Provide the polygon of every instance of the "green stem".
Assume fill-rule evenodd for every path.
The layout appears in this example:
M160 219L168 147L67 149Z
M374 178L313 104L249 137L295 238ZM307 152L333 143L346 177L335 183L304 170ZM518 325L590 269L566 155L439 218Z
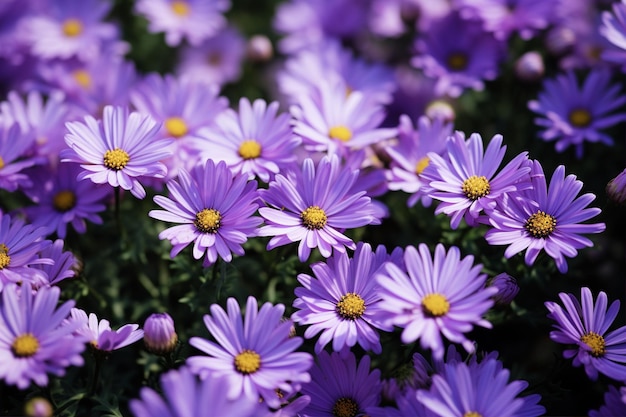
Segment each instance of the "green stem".
M100 352L95 352L94 356L95 360L95 365L93 378L92 383L90 390L88 394L88 397L92 397L96 392L97 386L99 381L99 377L101 368L102 359L99 353Z

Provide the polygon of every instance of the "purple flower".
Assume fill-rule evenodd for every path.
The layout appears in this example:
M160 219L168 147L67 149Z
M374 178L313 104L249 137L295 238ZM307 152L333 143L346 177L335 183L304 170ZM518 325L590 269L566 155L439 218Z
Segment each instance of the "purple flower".
M378 322L379 304L380 299L378 286L373 278L374 274L389 257L384 246L379 246L375 253L369 244L359 242L352 259L345 253L339 253L328 259L326 263L316 263L311 266L315 277L305 274L298 274L298 280L302 286L295 289L296 299L292 305L299 310L292 315L292 319L299 324L308 326L304 334L304 338L311 338L321 332L314 351L319 354L328 343L332 341L333 350L339 352L345 347L349 348L358 343L362 348L380 354L382 350L377 329L391 330L391 326L385 327Z
M135 198L143 199L147 193L137 178L144 177L163 178L166 174L166 168L160 161L170 155L171 140L153 140L160 126L148 116L135 112L129 112L127 108L106 106L103 111L103 120L97 120L90 116L85 116L85 122L68 122L66 126L69 132L64 139L70 148L61 152L62 162L79 162L84 170L77 176L79 180L88 179L97 184L107 184L130 191Z
M75 276L78 265L78 261L70 251L63 251L64 243L63 239L56 239L53 244L40 251L39 256L44 259L51 259L54 263L52 264L48 263L32 265L33 267L42 270L47 279L42 282L33 281L31 284L33 288L37 288L42 285L47 286L56 285L61 281Z
M290 336L292 325L290 320L283 321L284 305L280 304L274 306L269 303L263 304L259 310L255 297L248 297L244 319L242 320L240 307L234 297L227 300L227 312L214 303L211 307L211 315L204 315L204 324L218 343L212 342L199 337L193 337L189 340L191 345L207 354L209 356L192 356L187 359L187 363L191 370L204 378L210 375L225 375L227 388L226 397L230 400L245 398L252 401L258 401L260 396L270 407L277 408L281 405L275 390L279 389L286 393L298 392L301 383L309 382L310 378L308 371L314 361L309 353L294 352L302 343L302 338Z
M604 404L597 410L590 410L588 413L589 417L610 417L626 415L626 402L624 399L626 396L626 387L623 386L619 389L612 385L608 387L608 391L604 395Z
M485 151L483 147L483 140L479 134L473 133L467 141L463 133L458 131L447 140L447 159L435 153L429 152L430 164L422 173L423 180L428 182L428 196L440 201L435 213L444 213L451 217L451 228L456 229L463 218L472 226L477 224L481 212L492 210L504 194L531 187L528 179L529 167L523 164L528 160L526 152L520 153L497 173L506 152L506 145L502 146L502 135L495 135L489 143Z
M433 376L433 382L430 390L418 390L417 399L427 408L427 415L440 416L473 416L496 417L500 416L525 417L533 417L543 415L545 408L537 404L540 398L539 394L522 397L517 397L528 385L527 381L517 380L509 382L510 373L497 359L489 358L478 364L467 364L463 362L456 362L445 364L442 372Z
M626 203L626 169L625 169L614 178L609 181L606 186L606 192L609 198L613 201L619 204L623 204Z
M575 257L579 248L594 246L592 242L581 234L602 232L605 228L605 223L585 224L581 223L597 215L602 211L598 208L586 208L596 197L590 193L577 197L584 184L573 175L565 176L565 166L557 167L547 188L544 173L539 161L531 161L531 179L533 188L509 195L490 212L488 218L493 228L487 231L485 238L490 245L509 245L505 252L505 257L509 258L526 249L525 261L527 265L532 265L541 250L545 250L547 254L553 258L559 271L564 274L568 268L565 257Z
M247 98L242 98L239 102L239 112L229 109L217 117L214 128L204 128L199 133L201 140L196 142L201 151L201 158L210 158L216 160L223 160L235 174L247 175L250 180L256 177L267 183L284 168L296 163L295 150L300 143L300 139L294 136L290 124L290 117L288 113L277 114L279 103L274 101L268 105L263 99L257 99L251 104Z
M621 64L623 71L626 67L626 57L625 53L626 47L626 1L622 0L622 3L613 2L612 7L612 13L609 11L602 12L602 23L598 29L600 34L616 47L617 51L609 50L603 51L603 59Z
M192 46L197 46L203 41L212 37L227 24L223 15L230 7L230 0L138 0L135 6L136 13L144 16L148 21L148 31L152 33L165 32L165 41L167 45L173 47L178 46L185 38Z
M575 147L577 157L581 158L583 154L583 145L584 141L595 142L601 142L609 145L613 145L613 138L599 131L626 120L626 112L615 113L626 101L626 97L621 93L621 84L611 84L611 72L604 69L596 69L589 73L582 86L579 86L574 71L569 71L554 78L546 80L543 85L543 91L539 93L538 99L529 102L528 107L541 116L535 119L535 123L544 129L539 135L541 139L548 141L556 141L555 148L559 153L571 145Z
M64 320L68 315L75 301L67 301L57 308L60 291L59 287L41 288L36 292L22 289L14 284L9 284L2 291L0 305L0 379L10 385L15 385L20 389L26 389L33 382L40 386L46 386L48 382L48 373L63 377L68 366L83 366L83 359L81 354L85 348L85 340L71 334L77 326L64 324Z
M404 328L401 337L403 343L411 343L418 339L424 349L431 349L435 358L439 359L443 357L444 347L442 336L455 343L461 343L468 352L473 352L474 344L463 335L470 331L474 324L491 329L491 324L482 317L493 304L492 296L498 291L493 287L485 287L486 275L480 273L482 265L473 265L474 258L471 254L461 260L458 247L451 247L447 253L443 245L438 244L433 255L425 244L420 244L417 250L414 246L408 246L403 254L407 273L392 263L387 263L376 274L382 300L380 307L384 312L380 319L384 323L398 326Z
M193 242L193 257L199 259L207 252L203 265L208 266L216 262L218 255L227 262L232 261L232 253L243 256L244 252L242 245L250 237L255 236L262 219L254 214L257 209L257 185L255 181L248 181L247 176L240 175L234 176L224 162L215 163L210 158L205 165L198 165L189 174L184 170L179 171L179 181L172 180L166 183L171 197L155 196L153 201L165 210L151 210L149 216L159 220L178 224L159 233L159 239L169 239L173 246L170 254L172 258Z
M30 178L22 171L36 164L39 161L26 155L31 149L35 142L35 138L32 131L22 132L18 123L14 123L8 126L0 122L0 189L4 189L8 191L14 191L21 187L28 187L32 185Z
M130 400L130 408L135 417L185 417L189 416L200 417L229 416L252 417L262 415L264 411L257 401L245 398L227 399L228 385L226 377L210 374L201 380L185 367L176 370L172 370L162 375L160 379L161 395L151 388L145 387L141 389L139 399Z
M488 285L497 288L498 292L493 296L496 305L506 305L510 304L519 292L519 287L515 278L506 273L502 273L493 277L488 280Z
M551 301L545 302L545 306L549 311L548 317L555 321L554 326L555 330L550 333L550 337L554 342L576 346L565 350L563 354L565 358L573 358L573 366L583 365L587 375L591 380L596 380L599 372L617 381L626 381L626 325L607 333L619 311L620 304L619 300L613 301L607 311L607 294L600 290L595 305L590 289L586 287L581 287L581 304L573 294L565 293L558 293L565 309Z
M302 393L311 397L311 401L307 407L300 412L303 417L327 417L363 415L367 408L380 405L381 392L380 371L376 369L370 372L370 356L364 355L358 363L354 354L347 350L340 353L336 352L329 354L325 351L320 352L317 357L317 363L311 370L311 382L302 386Z
M153 313L146 319L143 327L144 331L144 344L147 350L156 354L163 355L172 352L175 348L178 342L178 337L174 326L174 322L171 316L167 313Z
M124 325L117 330L112 330L108 320L104 319L99 320L95 314L91 312L88 317L86 312L77 308L72 308L70 312L70 317L68 321L74 323L79 323L79 326L74 330L75 334L85 338L91 345L95 349L102 352L110 352L114 350L120 349L137 341L143 337L143 332L137 324L128 324Z
M376 210L369 197L365 196L365 192L350 192L352 187L358 176L359 171L341 167L339 157L334 156L322 158L316 167L311 159L305 159L301 172L297 171L291 176L278 174L266 190L260 190L261 198L270 206L260 208L259 213L267 223L259 231L259 236L273 236L267 246L268 250L293 242L300 242L298 248L299 259L303 262L308 258L312 249L317 247L324 258L331 257L332 248L339 252L345 252L346 246L352 250L355 246L353 241L342 233L344 229L360 227L379 221L373 214Z
M495 39L492 34L483 30L481 23L463 19L456 13L451 13L435 22L429 30L417 42L416 46L418 53L411 61L412 65L423 70L426 76L437 79L435 90L436 94L441 95L446 94L452 97L459 97L465 88L470 88L481 91L484 87L483 80L492 80L497 76L499 63L503 57L504 45L503 41Z

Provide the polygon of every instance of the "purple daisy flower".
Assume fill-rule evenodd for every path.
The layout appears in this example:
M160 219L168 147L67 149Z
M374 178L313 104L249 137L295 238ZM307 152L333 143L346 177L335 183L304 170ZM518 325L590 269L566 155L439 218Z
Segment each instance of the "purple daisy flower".
M391 330L391 326L382 326L377 319L379 311L378 305L380 300L378 286L372 276L389 257L384 246L378 246L375 253L369 244L359 242L352 259L345 253L339 253L328 259L326 263L319 262L310 266L316 278L306 274L298 274L298 280L302 286L295 289L296 298L292 305L299 310L292 315L292 319L299 324L308 326L304 334L305 339L311 338L322 332L314 348L318 355L332 339L333 351L340 351L345 347L349 348L358 343L364 349L380 354L382 350L377 329Z
M543 415L545 408L539 405L540 395L533 395L522 397L517 397L529 384L525 381L519 380L509 381L510 372L502 367L501 363L495 359L491 358L483 361L479 364L467 364L463 362L457 362L445 364L441 373L433 375L431 390L418 390L417 399L427 408L427 415L440 416L471 416L494 417L506 416L517 417L533 417Z
M218 343L212 342L199 337L191 337L190 344L210 356L192 356L187 359L187 364L193 372L198 374L203 378L213 374L226 376L227 398L233 400L243 397L252 401L258 401L260 396L269 407L278 408L281 404L275 390L279 389L284 392L289 393L298 391L301 384L311 381L308 371L313 361L311 354L295 351L302 343L302 338L290 335L293 324L290 320L283 320L285 308L282 304L273 305L269 303L263 304L259 310L255 297L248 297L244 320L237 302L234 298L227 299L227 312L215 303L210 307L211 315L204 315L204 324Z
M555 148L558 152L562 152L572 144L575 148L577 158L581 158L583 154L583 145L584 141L595 142L601 142L608 145L613 145L613 138L599 131L626 120L626 112L616 112L626 101L626 97L621 90L621 84L611 84L611 72L604 69L595 69L588 74L582 86L579 86L574 71L569 71L554 78L546 80L543 85L543 91L539 93L538 99L530 101L528 105L529 109L540 115L534 122L539 126L545 129L538 136L545 141L556 141Z
M619 389L612 385L608 387L608 391L604 395L604 404L597 410L590 410L588 413L589 417L610 417L626 415L626 387L623 386Z
M571 174L566 177L564 165L557 167L547 188L543 169L538 161L531 161L531 179L533 188L517 193L510 194L489 213L488 221L494 227L486 232L485 238L490 245L509 245L505 252L505 257L509 258L526 249L525 259L526 265L532 265L541 250L545 250L547 254L553 258L559 271L564 274L568 268L565 257L575 257L579 248L594 246L592 242L581 234L600 233L605 229L605 223L581 224L602 212L599 208L587 208L596 196L590 193L577 197L584 184Z
M317 356L317 362L311 370L311 382L303 385L301 393L311 397L311 403L300 412L303 417L327 417L363 415L367 408L380 405L381 391L380 372L377 368L370 372L370 356L364 355L358 363L354 354L347 350L340 353L334 352L330 354L322 350Z
M139 340L143 337L143 332L137 324L127 324L114 331L110 326L109 321L105 319L99 320L95 314L91 312L88 317L86 312L77 308L72 308L68 320L71 323L78 323L74 332L87 340L93 348L103 352L110 352L127 346Z
M16 190L21 187L30 187L32 183L29 177L23 171L27 168L37 164L38 160L27 155L32 149L35 142L35 137L32 131L22 132L18 123L14 123L8 126L0 121L0 189L4 189L11 192Z
M239 398L232 400L227 398L228 388L227 378L218 376L214 374L209 374L204 379L200 379L184 366L176 370L171 370L160 377L161 394L151 388L145 387L141 389L139 399L130 400L130 408L135 417L186 417L190 416L199 417L229 416L250 417L262 415L264 410L258 401Z
M598 30L601 35L609 41L612 45L616 47L616 50L607 50L603 51L602 58L608 61L617 63L622 65L622 71L626 70L626 1L622 0L621 4L615 1L612 5L612 13L609 11L602 12L602 23Z
M346 248L355 249L354 242L341 232L346 229L359 227L381 221L373 215L378 212L364 192L351 192L351 188L357 179L359 171L340 167L340 159L334 155L322 158L316 167L311 159L305 159L301 171L293 172L293 176L276 175L275 180L270 183L268 190L260 190L261 197L270 207L260 207L259 212L267 223L259 231L259 236L273 236L267 246L268 250L294 242L299 242L298 253L300 261L304 262L309 256L312 249L317 247L324 258L330 257L333 249L344 253Z
M263 99L257 99L251 104L247 98L242 98L239 103L239 112L229 109L217 117L215 127L203 129L199 132L202 139L196 142L201 150L201 158L210 158L216 160L223 160L235 174L247 175L250 180L256 177L267 183L284 168L293 165L296 161L295 150L301 142L299 138L294 136L290 124L290 117L288 113L277 114L279 103L274 101L268 105Z
M148 31L152 33L165 32L165 43L172 47L178 46L185 38L192 46L197 46L204 40L212 37L227 24L223 13L230 8L230 0L138 0L135 6L136 13L144 16L148 21Z
M258 207L257 182L248 180L247 176L239 175L234 176L223 161L216 164L210 159L203 165L198 165L188 174L184 169L179 172L178 181L172 180L166 184L171 198L156 195L153 201L165 210L153 210L148 213L150 217L163 221L180 224L162 231L159 235L159 239L169 239L173 246L170 254L172 258L193 242L193 257L199 259L207 252L203 265L208 266L216 262L218 255L227 262L232 261L232 253L243 256L244 252L242 245L248 238L256 235L257 227L262 223L262 219L254 214Z
M545 302L545 306L549 311L548 317L556 322L554 326L555 330L550 332L550 337L554 342L576 346L563 352L565 358L573 358L573 366L583 365L587 376L596 381L599 372L617 381L626 381L626 325L607 333L608 329L613 323L619 311L620 304L619 300L613 301L607 310L608 299L605 292L600 291L594 307L594 300L590 289L586 287L581 287L581 304L573 294L565 293L558 293L565 308L552 301Z
M57 166L55 172L51 172L52 168L47 167L37 171L34 175L39 179L34 186L28 189L26 193L37 205L23 208L25 213L34 225L47 226L62 239L66 237L68 225L72 225L73 229L82 234L86 232L86 220L96 224L102 224L102 220L98 214L106 209L103 201L110 193L110 189L87 181L77 181L77 175L82 171L77 163L62 163Z
M442 244L437 244L433 257L426 244L420 244L417 250L414 246L408 246L403 254L407 273L392 263L385 264L376 275L382 300L380 306L383 311L380 320L387 324L394 325L404 328L401 337L403 343L411 343L418 339L424 349L432 349L435 359L442 359L444 352L443 336L454 343L461 343L468 352L474 352L474 344L463 335L470 331L475 324L489 329L492 325L482 317L493 304L493 296L499 291L493 287L485 287L486 275L481 273L482 264L473 265L474 258L471 254L460 260L460 250L453 246L447 252Z
M85 340L72 334L76 326L63 323L74 303L74 300L67 301L57 308L60 291L59 287L41 288L36 292L23 290L14 284L9 284L2 291L0 305L0 379L10 385L15 385L20 389L26 389L33 382L40 386L46 386L48 382L48 373L63 377L68 366L83 366L83 359L81 354L85 348Z
M50 259L55 263L51 264L48 263L33 265L33 268L37 268L43 271L46 277L45 282L32 282L31 284L35 290L41 286L47 286L56 285L61 281L75 276L78 262L71 251L63 251L64 243L63 239L58 239L48 246L39 253L40 258Z
M466 141L463 133L458 131L447 140L447 159L433 152L428 154L430 161L429 166L422 173L423 180L428 183L428 196L440 202L434 213L444 213L451 217L451 228L456 229L463 218L472 226L477 224L481 211L491 211L504 194L525 189L531 186L528 176L530 168L524 164L528 161L527 152L520 153L497 173L506 152L506 145L502 145L502 135L495 135L489 143L485 151L483 147L483 140L479 134L474 133Z
M460 96L464 89L469 88L476 90L482 90L484 86L483 80L493 80L498 74L498 66L504 55L504 41L495 39L493 35L483 29L481 23L463 19L456 13L450 13L445 17L432 24L431 28L417 41L416 48L418 53L411 61L412 65L423 70L426 76L437 79L435 90L436 94L441 95L447 94L454 98Z
M135 198L144 199L146 192L138 179L142 177L163 178L166 174L166 169L161 160L171 155L170 147L172 140L155 140L154 138L160 127L151 117L135 112L130 112L124 107L104 106L102 121L86 115L84 122L68 122L66 126L69 132L64 138L70 149L61 151L62 162L78 162L84 170L77 176L79 180L88 179L97 184L107 184L130 191Z

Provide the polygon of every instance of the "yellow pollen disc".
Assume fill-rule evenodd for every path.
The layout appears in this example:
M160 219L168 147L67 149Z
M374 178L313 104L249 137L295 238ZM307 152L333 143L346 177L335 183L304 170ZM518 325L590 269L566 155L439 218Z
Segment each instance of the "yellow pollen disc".
M25 333L18 336L13 342L11 346L11 349L14 355L18 357L30 357L36 354L39 349L39 343L37 339L30 333Z
M0 251L0 270L4 269L5 267L9 266L11 259L9 255L8 256L8 252Z
M600 335L594 332L590 332L580 337L581 341L591 348L591 352L592 356L596 357L603 356L606 352L605 346L605 342L604 338Z
M302 212L300 216L302 220L304 226L310 230L318 230L324 228L327 222L327 217L323 209L318 206L310 206Z
M187 2L183 1L175 1L171 3L171 8L174 13L179 16L185 16L189 15L190 11L190 8Z
M196 219L194 222L194 224L199 231L205 233L210 233L215 234L220 227L222 217L220 212L214 209L204 209L196 214Z
M461 188L463 193L471 200L476 200L479 198L489 194L490 192L490 184L485 176L479 176L473 175L464 181Z
M3 253L8 254L9 249L7 245L2 243L0 243L0 253Z
M592 122L592 117L589 111L582 108L578 108L571 111L569 115L569 119L570 123L576 127L583 128L588 126Z
M63 24L62 30L65 36L70 37L75 37L81 34L83 30L83 25L79 20L75 19L67 19Z
M469 412L467 412L463 414L463 417L482 417L482 415L480 413L473 411Z
M336 305L336 311L342 318L350 320L354 320L360 318L366 310L365 302L358 294L350 292L342 296L340 300Z
M126 151L116 148L112 150L107 150L104 155L104 165L108 168L114 170L120 170L124 168L128 164L130 157Z
M422 298L422 304L425 314L435 317L439 317L445 315L450 310L450 305L446 297L438 293L432 293L434 294L429 294Z
M467 55L462 53L454 53L449 56L448 55L447 64L450 69L454 71L460 71L464 70L467 66L468 62Z
M92 84L92 80L90 74L85 70L77 70L72 73L72 74L77 83L83 88L85 89L89 89L90 88Z
M420 159L417 163L415 168L415 172L417 175L421 175L424 170L429 165L430 159L426 156Z
M539 211L529 217L525 224L525 227L529 234L536 238L545 238L549 236L555 229L557 223L555 217L552 216L542 211Z
M261 145L257 141L253 140L247 140L242 142L239 148L238 152L241 157L246 160L250 159L254 159L259 157L261 153Z
M0 155L0 169L2 169L5 165L3 158Z
M57 193L53 198L53 205L56 210L60 212L66 212L75 207L76 203L76 195L72 191L68 190L62 190Z
M358 405L352 398L343 397L338 399L335 403L333 407L332 413L334 417L353 417L357 416L359 409Z
M236 356L234 360L235 369L242 374L246 375L254 373L260 369L261 361L260 355L254 351L248 349L244 349L241 353Z
M352 138L352 134L351 130L347 127L343 125L337 125L330 128L328 135L330 138L339 140L343 142L347 142Z
M188 133L188 128L185 122L182 118L178 117L169 117L165 122L165 127L168 133L172 136L176 138L182 137Z

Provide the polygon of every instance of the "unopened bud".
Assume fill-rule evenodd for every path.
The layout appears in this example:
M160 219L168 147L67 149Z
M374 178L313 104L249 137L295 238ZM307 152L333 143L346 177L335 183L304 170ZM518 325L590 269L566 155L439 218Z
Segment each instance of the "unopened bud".
M272 58L273 54L273 47L271 42L267 36L261 35L253 35L249 40L247 44L247 56L251 61L256 62L267 62Z
M613 179L609 181L606 187L606 192L609 198L613 201L619 204L626 204L626 169L625 169Z
M543 77L545 70L543 59L541 55L538 52L532 51L524 54L515 62L515 74L521 79L525 81L535 81Z
M511 276L505 273L500 274L495 276L489 280L488 285L495 287L499 290L493 297L494 300L497 305L507 305L511 303L511 302L519 292L519 287L515 279Z
M425 110L425 115L429 118L433 120L438 118L442 120L447 123L455 121L456 115L455 111L451 104L446 101L442 100L435 100L428 105Z
M48 400L42 397L34 397L27 402L24 407L24 413L26 417L53 417L53 410L52 406Z
M173 351L178 341L178 337L175 331L174 322L170 315L166 313L154 313L147 318L144 324L144 343L146 350L152 353L160 355L164 355Z

